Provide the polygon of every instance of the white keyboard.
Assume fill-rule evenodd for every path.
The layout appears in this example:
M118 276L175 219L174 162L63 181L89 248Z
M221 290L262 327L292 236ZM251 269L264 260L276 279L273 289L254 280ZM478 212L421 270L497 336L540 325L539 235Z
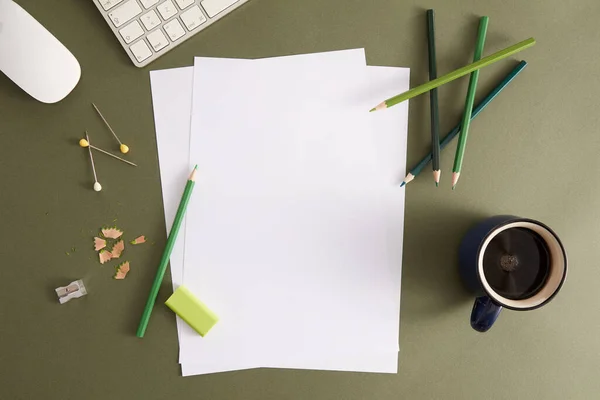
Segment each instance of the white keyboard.
M249 0L93 0L134 64L138 67L143 67L199 32Z

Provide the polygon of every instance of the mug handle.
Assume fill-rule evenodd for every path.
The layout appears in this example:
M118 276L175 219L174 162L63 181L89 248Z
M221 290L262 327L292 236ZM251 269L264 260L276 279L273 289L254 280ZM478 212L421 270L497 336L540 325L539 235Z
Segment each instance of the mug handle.
M472 328L480 332L485 332L490 329L498 317L502 309L502 307L493 302L491 298L487 296L476 297L473 307L470 322Z

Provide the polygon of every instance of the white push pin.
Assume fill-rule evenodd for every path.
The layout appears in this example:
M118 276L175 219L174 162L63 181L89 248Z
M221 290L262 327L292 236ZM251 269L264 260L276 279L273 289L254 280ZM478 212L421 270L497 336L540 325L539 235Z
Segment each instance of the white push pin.
M90 156L93 173L95 182L93 186L94 190L98 192L102 190L102 185L98 182L96 173L95 168L91 147L88 145L89 154ZM87 143L89 144L89 138L86 130L85 134L86 134Z
M87 291L84 285L82 280L78 280L72 282L68 285L64 287L60 287L55 289L59 299L60 304L64 304L74 298L78 298L83 296L87 294Z

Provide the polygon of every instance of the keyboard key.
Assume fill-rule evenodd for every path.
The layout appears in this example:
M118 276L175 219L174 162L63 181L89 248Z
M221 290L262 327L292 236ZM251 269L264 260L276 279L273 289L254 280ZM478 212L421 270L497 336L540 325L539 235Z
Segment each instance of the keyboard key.
M158 0L140 0L140 1L145 9L147 9L155 5L160 1Z
M158 29L148 34L147 38L149 42L156 52L167 46L169 43L168 39L166 38L160 29Z
M177 13L177 10L175 6L172 2L171 0L168 0L158 5L156 9L158 10L164 20L167 20L173 16Z
M201 3L204 9L210 18L212 18L232 5L238 2L240 0L203 0Z
M176 0L177 5L183 10L191 5L195 3L195 0Z
M116 5L123 1L124 0L99 0L100 5L102 6L105 11L109 10L110 9Z
M137 42L131 46L130 45L130 49L136 59L140 62L144 61L152 55L152 52L143 39Z
M198 6L195 6L180 14L181 19L189 31L191 31L199 26L207 20L206 18Z
M133 22L118 31L128 45L130 43L144 34L144 31L138 21L133 21Z
M136 0L128 0L127 2L112 11L108 14L113 23L115 27L119 27L123 25L141 13L142 11Z
M177 18L165 24L163 27L169 37L172 41L175 41L185 35L185 31L184 29L179 22Z
M140 19L144 25L147 31L148 30L149 31L160 25L161 22L158 16L154 10L152 10L142 15Z

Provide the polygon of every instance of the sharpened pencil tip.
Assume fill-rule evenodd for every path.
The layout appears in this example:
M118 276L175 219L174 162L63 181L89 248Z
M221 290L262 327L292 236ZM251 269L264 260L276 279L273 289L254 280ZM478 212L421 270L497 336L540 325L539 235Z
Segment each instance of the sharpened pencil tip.
M373 108L369 111L372 112L386 109L387 107L387 103L384 101Z
M460 176L460 172L454 172L452 176L452 187L453 191L456 186Z
M412 181L415 177L416 176L409 172L403 180L402 184L400 185L401 187L404 186Z
M196 164L194 168L196 171L198 169L198 165Z
M195 178L197 173L197 165L196 165L193 170L192 170L190 175L188 179L188 180L193 181L195 182Z
M433 170L433 175L434 181L436 185L437 188L439 185L441 174L441 170L437 169L439 170Z

